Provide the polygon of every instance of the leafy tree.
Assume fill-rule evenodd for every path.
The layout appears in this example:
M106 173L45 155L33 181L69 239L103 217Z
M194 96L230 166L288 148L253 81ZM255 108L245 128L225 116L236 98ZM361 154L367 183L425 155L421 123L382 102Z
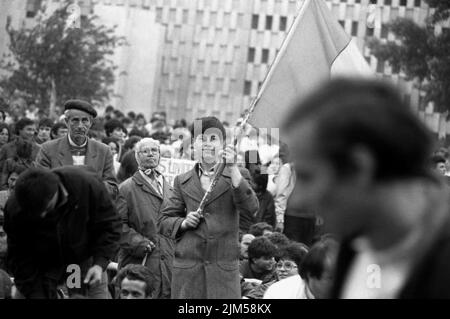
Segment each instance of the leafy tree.
M97 23L98 17L93 15L79 16L72 10L74 6L68 1L64 1L62 5L49 16L45 14L46 8L42 7L36 19L36 24L31 28L22 27L18 30L13 30L8 24L7 29L10 39L9 54L4 56L0 64L2 68L8 71L8 75L0 81L0 85L3 89L3 95L12 95L18 92L24 93L40 107L46 111L50 105L50 116L54 115L55 105L71 98L79 98L91 101L107 99L111 91L110 87L115 82L114 73L115 67L109 58L113 53L115 48L125 43L124 39L115 35L114 28L108 28Z
M425 0L430 7L434 8L434 12L425 22L423 26L417 24L410 20L403 18L398 18L387 26L396 37L396 41L383 42L378 39L372 39L368 42L372 52L379 60L387 61L395 71L403 71L406 75L408 80L414 80L418 86L425 94L425 103L433 102L437 112L445 112L450 110L450 32L444 29L444 32L438 34L435 27L450 18L450 1L446 0Z

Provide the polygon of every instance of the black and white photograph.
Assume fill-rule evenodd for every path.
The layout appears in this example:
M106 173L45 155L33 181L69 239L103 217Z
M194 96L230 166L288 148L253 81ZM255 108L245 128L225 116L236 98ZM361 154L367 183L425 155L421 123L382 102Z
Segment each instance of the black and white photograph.
M150 299L167 318L269 318L307 304L295 299L450 299L450 0L0 0L0 299Z

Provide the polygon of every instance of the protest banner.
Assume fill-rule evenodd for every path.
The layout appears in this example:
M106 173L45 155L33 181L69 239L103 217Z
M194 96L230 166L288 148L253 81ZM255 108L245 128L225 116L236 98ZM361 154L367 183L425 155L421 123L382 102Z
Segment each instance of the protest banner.
M165 158L161 158L159 168L160 171L166 179L168 183L172 186L174 181L175 177L179 175L187 172L193 168L196 162L194 161L182 159Z

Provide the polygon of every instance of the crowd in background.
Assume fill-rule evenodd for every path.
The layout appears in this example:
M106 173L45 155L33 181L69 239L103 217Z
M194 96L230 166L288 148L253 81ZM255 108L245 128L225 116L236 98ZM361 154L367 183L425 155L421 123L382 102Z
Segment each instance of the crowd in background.
M287 146L268 134L263 135L247 124L237 146L237 160L240 167L248 169L251 175L251 185L259 200L259 209L255 215L241 214L239 224L239 236L241 248L240 265L242 293L243 298L263 298L265 292L270 285L284 278L294 275L297 279L295 285L299 285L301 265L309 250L309 245L318 242L311 254L311 261L304 263L311 266L305 268L309 277L301 278L321 278L327 258L335 253L334 244L328 244L330 240L320 240L319 221L313 213L307 213L307 219L313 221L301 232L289 225L289 217L297 218L299 212L288 212L287 201L295 184L295 176L289 158L289 151ZM169 121L165 112L153 112L148 122L143 114L124 113L108 105L101 116L96 118L88 133L89 137L110 147L113 158L116 177L120 184L131 177L138 169L135 153L135 145L142 139L148 137L160 142L160 157L194 160L191 144L190 124L183 120ZM18 108L11 112L0 110L0 208L1 214L20 174L29 168L36 167L36 156L43 143L65 137L68 131L63 114L55 122L47 117L32 103L20 112ZM0 268L5 269L4 260L6 249L6 235L1 229L2 243L0 255ZM301 288L303 297L321 296L314 284L310 289ZM232 138L239 120L235 126L226 122L222 123L227 131L227 137ZM115 276L116 266L109 269L111 284ZM136 276L146 277L138 267ZM116 289L111 288L111 296Z
M293 193L297 177L287 145L267 134L263 135L247 124L238 142L236 151L238 166L249 172L249 183L258 200L258 211L253 214L239 213L239 236L240 254L239 258L240 292L241 298L258 299L304 299L327 298L333 283L339 247L337 239L331 234L324 233L322 219L312 210L288 205L288 201ZM162 158L195 160L191 136L191 124L182 119L174 121L168 119L165 112L153 112L148 122L144 115L131 112L125 114L109 105L100 117L96 118L88 133L89 137L108 146L113 156L115 176L120 184L119 189L123 196L129 180L140 168L136 147L146 137L159 142L158 152ZM47 118L32 104L20 117L16 111L11 114L0 110L0 220L3 224L3 209L15 186L15 182L21 173L36 166L36 157L43 144L51 140L65 138L68 131L63 114L57 122ZM156 293L154 288L155 274L150 268L145 266L148 257L144 249L140 255L145 256L142 265L137 261L122 267L114 259L108 267L108 290L111 298L162 298L163 291ZM442 148L431 154L429 166L445 177L450 175L450 157L447 149ZM7 248L4 230L0 228L0 270L5 268L4 259ZM4 271L0 271L3 296L14 295L10 290L12 283ZM232 138L240 121L234 124L222 122L227 138ZM65 297L64 288L61 288L60 297ZM132 282L143 283L138 288ZM164 271L156 276L165 276ZM165 281L163 277L155 281Z

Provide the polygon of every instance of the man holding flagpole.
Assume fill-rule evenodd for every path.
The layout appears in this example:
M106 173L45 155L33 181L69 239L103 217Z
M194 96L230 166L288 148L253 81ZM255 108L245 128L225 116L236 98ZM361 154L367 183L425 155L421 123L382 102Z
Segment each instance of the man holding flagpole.
M258 200L249 183L250 175L248 171L237 166L234 146L230 145L224 148L224 142L226 137L225 130L221 122L216 117L204 117L194 121L191 131L195 155L198 162L192 170L175 178L173 194L165 201L159 219L159 228L161 233L177 241L174 258L171 291L173 299L236 299L241 297L238 265L239 257L238 231L239 227L239 213L254 214L258 209ZM202 211L198 210L200 203L219 169L221 159L225 160L226 166L217 181L216 185L208 196Z

